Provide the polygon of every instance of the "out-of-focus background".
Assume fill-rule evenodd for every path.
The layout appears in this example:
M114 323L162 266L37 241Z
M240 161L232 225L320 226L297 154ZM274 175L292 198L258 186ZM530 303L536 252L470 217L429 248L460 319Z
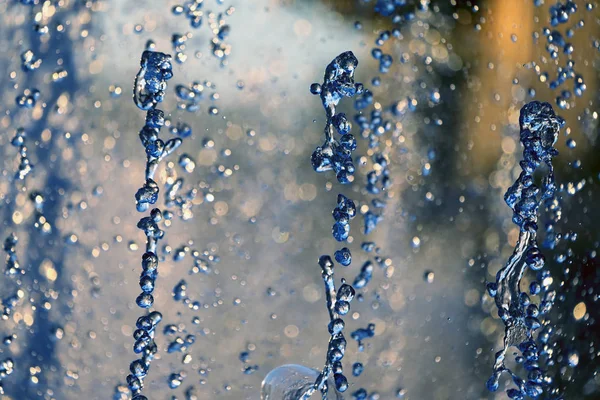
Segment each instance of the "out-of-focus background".
M137 136L145 116L131 101L132 86L146 42L153 39L157 50L173 54L172 35L191 33L184 44L185 63L175 63L162 108L173 124L188 123L193 133L157 173L160 190L175 176L184 178L183 195L195 189L196 197L177 208L160 245L161 262L154 307L164 314L156 339L160 350L146 378L144 392L150 399L184 399L192 385L198 399L259 399L261 381L270 370L287 362L321 369L325 358L328 320L318 258L340 247L330 235L336 195L343 192L366 210L372 197L364 191L367 166L359 167L353 185L340 186L332 173L315 174L310 165L310 154L323 140L324 113L318 98L309 94L310 83L322 81L325 66L340 53L351 49L360 61L355 78L373 91L377 109L412 109L399 116L386 112L395 127L380 140L390 159L391 182L384 219L367 239L362 233L362 217L352 222L350 246L355 260L349 268L336 267L336 278L354 279L363 263L374 256L360 250L360 243L374 240L386 262L352 307L346 322L347 332L375 323L375 333L361 353L351 338L344 361L352 392L361 387L383 399L505 399L504 390L491 394L485 388L504 330L485 288L512 252L518 233L502 195L519 173L518 110L530 100L548 101L566 121L557 145L560 155L555 159L564 212L559 228L571 237L546 255L559 296L551 319L556 328L555 384L571 399L600 399L597 332L598 174L600 166L597 156L600 17L597 2L577 1L578 9L559 30L574 29L572 54L550 58L542 28L550 26L550 0L536 6L532 0L434 1L398 24L374 11L375 2L302 0L204 1L204 26L194 30L186 18L171 11L178 2L88 1L43 1L30 5L0 0L0 204L2 241L11 231L18 233L17 255L26 274L20 278L33 301L23 301L2 325L2 334L18 336L0 348L0 358L13 357L15 372L2 378L3 399L117 399L134 355L132 334L141 311L135 304L145 236L138 229L133 195L143 182L145 154ZM224 17L232 31L225 41L232 47L225 66L212 54L210 21L233 6L236 11ZM582 94L557 102L562 90L573 87L572 79L553 91L548 85L570 58L588 87ZM24 127L33 170L23 183L14 179L19 161L18 149L9 143L18 127ZM390 39L380 48L395 59L389 73L381 74L371 52L381 31L398 27L402 37ZM178 108L175 86L200 82L205 90L196 113ZM40 98L32 109L17 108L15 98L32 87L41 90ZM183 352L166 352L169 342L194 334L197 341ZM35 71L23 71L21 56L27 49L43 60ZM175 301L170 293L185 278L190 305ZM42 228L33 226L40 212L30 199L32 192L44 196ZM0 285L2 299L10 295L15 282L6 276ZM176 164L183 153L196 162L188 171ZM177 389L169 388L169 375L181 372L183 380ZM361 377L351 377L351 364L358 361L366 367ZM358 154L370 156L366 141L359 138ZM340 108L353 116L352 100L342 100ZM186 245L188 250L180 262L173 258ZM241 352L249 352L247 362L240 361ZM162 332L171 323L175 334ZM173 137L166 126L161 136Z

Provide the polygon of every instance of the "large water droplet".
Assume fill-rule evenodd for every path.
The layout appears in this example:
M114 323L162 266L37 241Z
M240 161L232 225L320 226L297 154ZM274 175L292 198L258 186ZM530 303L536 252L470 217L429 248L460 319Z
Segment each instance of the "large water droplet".
M261 385L261 400L298 400L314 383L319 374L318 371L300 365L292 364L288 364L276 368L267 374Z
M300 400L302 396L315 382L319 374L317 370L295 364L288 364L277 367L268 373L261 384L261 400ZM340 400L344 399L342 395L330 389L329 394L335 393L333 399ZM336 384L330 379L328 384L330 388L334 388ZM321 397L315 393L314 397Z

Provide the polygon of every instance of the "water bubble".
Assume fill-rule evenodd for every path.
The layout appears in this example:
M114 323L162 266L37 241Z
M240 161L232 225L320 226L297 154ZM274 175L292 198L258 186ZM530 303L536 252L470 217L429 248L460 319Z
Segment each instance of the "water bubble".
M286 364L278 367L269 372L261 383L261 400L295 400L304 399L303 394L307 392L314 384L319 375L319 371L295 364ZM334 398L342 400L342 397L338 394L334 394Z

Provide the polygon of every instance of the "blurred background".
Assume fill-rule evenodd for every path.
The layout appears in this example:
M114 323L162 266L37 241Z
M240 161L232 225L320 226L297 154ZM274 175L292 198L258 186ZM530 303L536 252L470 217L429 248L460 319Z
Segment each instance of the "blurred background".
M320 101L307 90L312 82L321 82L326 65L342 51L352 50L360 62L355 77L374 93L374 108L383 110L393 127L381 136L380 145L390 159L391 188L386 192L385 218L368 237L362 234L362 216L352 222L350 245L354 260L349 268L336 267L336 278L354 279L363 263L374 256L359 249L363 241L375 241L384 261L346 319L347 332L375 323L375 337L366 340L363 352L351 338L344 361L351 386L348 394L363 386L374 399L506 399L504 389L492 394L484 388L505 331L485 287L510 256L519 233L502 196L519 174L518 110L530 100L548 101L566 121L557 145L556 171L563 211L557 230L568 237L546 253L558 299L548 322L555 326L553 377L567 399L598 399L598 275L596 252L600 238L597 203L600 161L597 157L600 15L597 2L577 1L578 10L556 29L550 26L550 8L557 3L549 0L420 1L396 8L404 17L398 21L375 10L377 1L204 0L204 25L194 30L184 16L171 11L178 2L0 0L0 205L2 241L13 231L19 239L16 251L25 274L18 280L27 297L0 326L3 336L17 335L0 346L0 359L13 358L14 373L1 377L5 399L128 399L123 383L134 355L132 334L141 311L135 304L145 236L135 226L141 215L135 211L134 194L143 183L145 156L137 135L146 117L131 101L132 84L148 39L155 42L156 50L178 55L162 108L170 120L161 137L173 137L168 128L187 123L193 132L156 173L161 191L178 176L184 179L181 204L170 209L175 216L166 223L154 307L164 315L155 337L160 350L146 379L144 393L153 399L260 399L260 382L273 367L291 363L322 369L328 340L328 319L318 257L340 247L331 236L332 214L338 192L355 200L364 214L373 196L365 191L366 174L372 167L367 141L359 138L356 182L342 187L331 173L315 174L310 165L310 155L323 141L324 114ZM560 94L565 88L573 93L573 79L554 90L548 86L570 59L587 86L581 96ZM573 53L550 57L545 29L572 30ZM33 170L22 182L14 178L21 158L11 142L18 127L23 127ZM204 89L196 111L183 110L174 88L198 81ZM378 47L395 59L390 71L382 74L371 52L381 32L395 28L401 32ZM225 60L214 56L211 42L219 28L220 12L229 28ZM19 107L14 99L37 87L41 94L31 108ZM195 334L195 343L182 351L167 353L169 342ZM22 54L29 50L42 61L38 68L24 70ZM189 303L173 300L172 291L185 278ZM15 280L5 276L0 286L2 300L14 293ZM366 368L360 377L351 377L351 364L359 360ZM169 388L172 373L180 373L182 383L175 389ZM183 154L194 160L194 166L180 167L177 162ZM352 100L342 100L340 109L353 116ZM178 50L173 48L173 35L180 35Z

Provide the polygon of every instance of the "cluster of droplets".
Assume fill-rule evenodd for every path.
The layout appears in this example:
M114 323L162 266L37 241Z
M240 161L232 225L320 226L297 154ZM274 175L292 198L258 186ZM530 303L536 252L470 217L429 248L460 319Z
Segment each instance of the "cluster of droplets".
M572 93L577 97L581 97L587 88L583 76L575 71L575 60L569 59L564 67L557 67L557 77L549 82L549 87L554 90L559 88L569 80L573 79L573 91L566 89L562 90L556 98L556 103L559 108L564 109L570 108L569 100L572 98ZM552 59L558 59L558 48L563 48L566 55L571 55L573 51L573 46L565 41L563 37L558 31L545 29L543 32L547 39L547 49ZM546 79L546 74L542 76Z
M193 36L190 32L183 34L176 33L172 35L171 40L173 50L175 53L175 59L178 63L182 64L187 60L187 56L184 52L186 49L186 44L188 40Z
M366 189L369 194L378 195L386 191L390 188L392 182L390 177L389 162L389 158L386 153L379 149L380 137L391 130L393 125L391 121L383 119L382 109L375 109L371 110L370 117L361 112L373 103L373 95L366 89L364 95L358 98L355 102L355 107L359 112L355 115L355 120L361 132L361 136L368 141L368 147L374 151L371 156L372 166L372 170L367 173L367 178ZM375 210L383 210L386 204L384 200L380 199L372 199L373 209L369 208L364 214L364 226L363 230L365 235L370 234L383 219L381 212Z
M364 351L364 346L363 342L365 339L372 338L375 334L375 324L369 323L366 328L359 328L351 333L351 338L357 341L358 345L359 351Z
M178 101L177 108L191 112L195 112L199 110L201 101L205 95L205 91L211 90L212 92L209 96L210 100L213 102L219 99L219 94L215 91L216 89L215 85L209 81L200 82L194 81L189 86L180 84L176 86L176 90L175 90ZM218 114L218 109L214 106L210 106L208 111L210 115L214 115Z
M559 60L561 52L567 59L563 66L558 66L557 71L556 78L549 80L547 71L542 73L540 69L536 67L536 71L540 74L540 80L544 82L548 81L549 88L553 90L561 88L567 81L573 80L573 89L562 89L556 98L556 105L562 109L569 109L571 106L570 101L574 96L581 97L587 88L585 81L582 75L575 70L575 61L573 60L574 46L568 40L574 36L575 32L574 28L581 28L584 27L584 20L580 19L572 28L566 28L563 33L558 29L569 21L570 16L574 15L578 10L577 3L570 1L563 3L559 2L550 7L550 22L552 29L544 26L542 33L546 40L546 50L552 60ZM590 4L586 9L590 10L594 7ZM534 37L539 37L538 33L534 33Z
M229 7L223 12L203 11L204 0L188 0L182 5L177 5L172 8L173 15L184 15L189 21L191 29L200 29L206 17L208 26L212 35L210 42L211 50L212 54L220 61L223 66L227 64L227 58L231 52L231 45L225 42L229 35L231 28L226 22L226 17L230 16L235 12L235 7ZM183 52L185 49L185 41L192 36L189 33L184 35L177 34L173 36L172 42L176 53L175 59L182 64L188 58Z
M214 251L205 250L201 252L191 248L194 242L191 241L174 249L167 245L162 248L165 255L171 255L174 262L179 262L184 260L191 255L194 261L194 267L190 270L189 274L206 273L210 272L209 262L215 263L219 262L220 258ZM170 342L166 347L167 353L182 353L181 363L185 365L192 363L192 358L191 349L196 341L196 335L191 333L183 334L187 331L184 324L167 324L163 330L164 335L169 338ZM182 303L195 311L199 310L202 306L201 302L192 300L188 294L188 284L186 280L182 279L173 287L172 294L173 300ZM185 370L179 370L169 374L167 378L167 383L170 389L177 389L183 384L188 374ZM191 400L198 399L195 388L191 386L185 392L186 399ZM200 324L200 317L195 317L191 320L194 325ZM206 371L202 370L201 374L205 375ZM202 379L201 384L206 382ZM249 367L249 369L258 367Z
M363 242L360 247L366 254L371 255L374 253L372 260L368 260L364 262L359 272L353 282L353 287L358 290L366 287L371 280L372 279L375 265L379 266L380 269L384 269L392 264L390 258L381 256L381 248L377 246L374 242ZM362 302L362 294L357 295Z
M197 189L193 188L186 193L180 193L180 191L183 187L184 183L184 179L181 177L177 177L176 173L173 167L173 163L169 162L166 169L168 178L165 187L165 207L169 208L174 207L176 208L181 219L185 221L193 218L193 214L192 209L193 205L193 201L196 197L198 193ZM186 162L180 162L186 155L181 155L179 164L185 169L188 170L195 164L191 159Z
M9 296L2 298L2 320L7 321L17 306L24 300L32 301L29 292L30 288L24 282L25 269L21 268L17 253L18 238L17 233L12 232L4 240L3 249L6 254L6 261L5 275L15 284ZM11 141L12 145L18 149L19 161L13 184L17 187L17 181L22 186L17 189L24 194L28 192L25 182L26 178L33 171L34 166L29 157L28 148L26 144L27 136L25 129L18 127ZM41 97L41 92L35 88L25 88L15 99L16 106L24 110L36 108ZM51 226L43 214L43 197L39 196L42 202L36 202L37 193L33 192L28 195L34 201L35 212L34 227L44 233L51 232ZM37 56L31 49L22 52L20 57L21 63L21 68L24 73L32 72L38 69L42 63L42 58ZM33 31L41 37L49 34L48 24L52 15L44 15L49 13L38 12L33 19ZM6 377L14 372L15 364L12 358L8 357L0 361L0 395L5 394L2 382ZM3 338L3 342L7 347L18 337L14 331ZM29 0L21 0L22 5L35 6L40 2ZM62 5L57 5L56 15ZM34 374L29 369L33 379ZM31 73L28 80L32 80ZM16 198L12 201L17 202Z
M26 109L31 109L35 107L39 99L41 94L39 90L34 88L32 89L26 89L18 96L17 96L15 100L18 107Z
M382 73L388 73L393 63L393 57L389 54L384 53L380 48L376 47L372 49L372 57L379 62L379 71ZM375 42L381 45L390 38L390 31L383 31ZM375 87L380 85L380 77L376 77L371 80ZM394 37L401 37L400 31L398 28L394 29L395 34Z
M192 345L195 343L196 339L195 335L191 334L187 334L185 337L177 336L171 341L167 347L167 352L170 353L177 353L175 352L187 353ZM181 332L177 325L170 324L164 327L163 333L167 336L173 336Z
M201 305L199 301L193 301L187 294L187 282L182 278L176 285L173 289L172 295L174 300L177 302L181 302L187 305L190 309L197 310L199 309Z
M230 7L223 13L209 13L209 26L213 36L211 39L211 52L216 58L220 60L222 66L227 65L227 58L231 52L231 45L225 42L230 33L230 26L225 22L225 17L232 15L235 10L234 7Z
M386 133L393 129L393 124L391 120L384 119L382 107L373 108L369 115L361 111L372 105L374 99L373 95L369 90L365 90L365 94L355 101L355 108L358 112L355 117L355 121L359 127L362 137L368 141L368 147L374 151L371 156L372 170L367 173L367 180L366 189L369 194L377 195L388 190L391 184L388 155L379 149L380 138ZM393 63L392 55L384 53L381 48L390 38L403 39L399 27L394 29L381 31L375 41L375 46L371 52L372 57L379 61L379 73L388 73ZM374 212L370 207L364 214L364 234L369 235L383 219L381 213ZM378 1L375 10L385 16L392 15L397 6L405 6L407 2L386 2ZM373 210L385 208L385 201L380 199L373 199ZM380 77L374 77L372 81L373 86L378 86L382 83ZM398 19L404 19L399 15L393 18L396 24ZM397 107L392 107L391 111L397 114Z
M556 187L552 159L558 152L553 146L557 140L560 128L565 122L556 115L549 103L532 102L522 107L520 115L520 140L523 145L523 159L520 163L522 171L515 183L508 189L504 197L506 203L513 211L513 221L520 229L519 237L514 251L506 264L496 275L496 281L487 285L488 293L494 298L500 317L505 325L505 333L503 349L496 353L493 374L487 383L488 390L495 391L499 386L499 380L503 372L508 372L517 387L508 390L507 395L512 399L522 400L526 397L537 398L544 392L544 386L552 383L551 377L545 374L540 363L540 345L548 342L549 331L544 329L545 334L539 333L537 343L533 333L541 327L540 316L549 312L555 296L553 291L548 291L539 305L533 303L528 295L520 290L521 280L528 268L537 272L540 277L548 276L542 270L546 261L537 244L538 219L539 207L548 199L554 198ZM517 358L517 362L521 363L527 372L527 380L523 379L505 366L506 354L510 346L517 346L522 355ZM541 188L534 183L534 172L544 164L546 168L546 173L542 180ZM530 291L534 296L540 293L538 282L533 282L530 287Z
M335 171L338 182L345 184L352 182L354 178L355 167L352 159L352 155L357 146L355 137L350 133L351 125L344 113L336 113L336 106L343 97L350 97L362 94L364 89L362 84L354 82L354 74L358 64L358 60L350 50L339 55L326 67L323 84L313 83L310 88L311 93L320 96L326 114L325 137L325 142L314 151L311 158L312 167L316 172ZM334 129L340 136L339 140L334 137Z
M549 8L551 25L556 26L567 23L571 14L575 13L577 10L577 6L575 2L570 0L563 3L559 1L554 5Z
M384 17L394 27L380 31L375 41L375 46L370 54L379 62L379 72L385 74L390 71L394 62L398 61L399 64L406 64L412 59L420 59L423 63L421 67L418 63L411 66L412 72L424 71L431 74L434 63L446 64L452 52L452 46L447 46L446 50L450 51L445 56L439 57L434 48L425 38L424 32L428 30L439 33L446 32L452 24L449 20L445 20L442 10L444 6L440 3L433 3L429 0L362 0L365 4L374 3L374 11ZM417 42L423 45L422 50L418 52L402 52L393 58L391 54L385 52L383 47L389 39L394 38L400 41L404 39L404 35L412 37L411 41L413 45ZM469 1L465 4L475 12L480 9L476 2ZM380 86L382 81L378 75L372 78L372 86ZM355 29L362 29L361 21L355 21ZM442 37L441 42L445 43L446 39ZM395 49L401 49L406 46L400 46ZM457 6L453 0L452 5ZM405 30L408 26L409 30Z
M243 370L244 374L249 375L250 375L259 370L259 365L250 363L251 359L249 351L244 351L239 354L239 359L243 364Z
M25 272L20 265L16 249L18 242L18 236L14 233L10 233L3 243L3 249L6 255L5 275L13 279L18 281L21 275L25 274ZM3 309L2 314L2 319L7 320L16 306L24 295L23 291L21 289L17 289L16 293L2 300ZM19 282L16 283L20 286Z
M159 188L153 178L160 161L175 150L181 143L181 139L175 138L164 143L159 137L159 132L164 123L164 113L155 107L165 98L166 81L172 77L171 57L167 54L145 50L142 55L139 71L135 79L133 100L139 108L147 111L146 122L139 135L147 156L144 185L135 194L137 210L143 212L157 201ZM163 316L156 310L138 318L133 336L135 340L133 349L136 354L141 354L141 357L130 364L130 373L127 377L127 383L134 400L147 400L142 394L143 381L148 372L149 366L158 350L154 340L155 329ZM158 225L164 217L160 209L153 208L149 215L141 218L136 226L144 232L146 239L146 251L143 255L141 264L142 268L139 284L142 291L136 299L136 303L140 308L149 309L154 303L153 293L158 272L157 242L165 235Z
M188 247L190 246L184 245L172 251L168 245L163 250L165 254L169 254L172 252L173 261L178 262L184 260L188 252L191 256L192 260L192 266L189 271L189 275L195 275L201 273L207 275L212 272L214 264L218 264L221 260L219 255L206 249L202 251ZM184 304L186 304L192 308L198 308L194 305L198 302L190 302L189 297L185 296L180 296ZM184 291L187 286L185 281L179 283L183 283ZM174 294L179 292L174 290Z
M21 268L17 253L18 236L14 231L5 238L3 245L3 250L6 254L5 263L5 275L11 279L15 284L15 288L10 295L2 299L2 320L6 321L9 319L13 311L27 295L22 278L26 271ZM26 133L23 128L18 128L14 136L11 141L12 145L18 148L20 157L17 171L15 175L15 179L24 183L25 179L33 169L33 165L28 157L28 151L25 143ZM3 379L14 371L14 362L11 357L0 361L0 394L5 393L1 383ZM5 338L5 344L10 344L16 335L13 333ZM26 190L25 185L22 190Z
M350 232L350 222L356 215L356 206L352 200L341 194L338 194L337 205L332 213L335 222L332 228L332 232L333 236L337 241L342 242L347 240Z
M5 321L9 319L14 309L21 301L25 297L25 293L22 287L21 278L25 271L21 268L16 251L16 247L18 242L18 238L15 233L11 233L4 241L3 248L6 255L6 266L4 274L16 282L17 287L12 295L2 299L2 320ZM4 394L4 390L2 384L3 379L14 372L14 362L12 358L8 357L0 361L0 394ZM10 344L16 336L13 332L12 334L4 339L4 344Z
M33 26L33 31L40 37L49 38L51 31L49 27L53 17L59 13L57 11L53 12L42 12L41 10L36 13L32 12L35 17L36 18L32 18ZM22 5L30 7L32 11L35 11L37 7L41 5L47 7L47 3L40 0L18 0ZM64 3L56 3L56 9L60 9L68 5ZM58 28L56 32L61 32ZM60 26L62 24L56 24Z
M417 11L427 11L429 8L430 0L417 0L413 1L409 0L375 0L374 11L385 17L392 17L392 21L395 23L400 23L404 21L409 21L415 18L415 5ZM366 0L368 3L370 0ZM406 7L411 6L413 7Z
M368 235L368 234L372 232L383 219L383 216L374 212L370 210L365 213L364 218L364 233Z
M357 111L354 120L360 130L360 136L367 141L370 157L370 163L366 156L361 158L360 165L370 165L370 169L366 174L365 191L373 197L370 205L361 207L364 223L363 232L366 236L374 231L382 219L387 204L386 200L392 183L390 167L390 146L385 139L390 135L394 138L400 135L401 129L398 122L410 112L416 112L418 102L415 97L410 97L394 102L390 107L384 107L379 103L374 101L374 95L366 88L363 95L356 98L354 106ZM402 23L415 20L418 12L425 16L429 10L429 1L376 1L375 11L386 17L391 17L391 23L396 26L391 29L380 31L374 41L375 46L371 51L372 57L379 62L379 73L386 74L391 70L394 60L391 54L386 54L383 47L391 38L400 41L405 38L400 30ZM375 250L374 260L365 262L354 282L354 287L358 289L365 286L371 280L374 267L373 262L383 268L391 265L391 260L380 255L381 249L371 242L365 242L362 246L366 253L371 253ZM430 107L440 102L439 90L434 89L430 95ZM400 64L405 64L410 58L409 53L403 53L399 59ZM382 82L380 76L372 78L372 86L380 86ZM430 164L426 163L428 168L423 168L423 177L430 173ZM431 57L423 57L426 65L431 64ZM427 86L421 82L418 90L422 90ZM431 20L427 24L434 24Z
M189 21L191 27L195 29L201 27L203 22L204 12L202 9L204 1L192 0L187 2L183 5L177 5L172 8L172 13L175 15L184 15Z
M195 160L188 154L182 154L179 159L178 162L179 166L185 171L189 173L191 173L195 170L196 164Z
M25 143L26 135L26 131L22 128L17 128L15 135L12 139L11 144L18 148L20 157L18 169L16 176L17 180L24 180L28 174L32 171L33 165L28 157L27 152L27 147Z
M371 156L370 170L366 174L365 191L372 196L378 196L371 199L370 205L366 205L361 208L363 216L363 234L370 235L383 220L383 213L387 204L385 197L392 184L392 180L390 176L390 162L387 148L381 145L382 137L395 129L393 121L384 117L384 109L380 106L374 107L374 95L366 88L363 94L355 100L354 106L357 111L354 119L360 131L360 136L366 140ZM381 249L373 242L364 242L361 246L362 250L368 254L376 252L373 261L367 259L363 264L353 283L353 287L358 290L365 287L372 280L374 269L374 262L382 268L390 265L388 259L380 255ZM390 31L383 31L376 40L375 44L380 46L390 38ZM373 48L372 53L375 58L380 60L387 57L379 48ZM398 112L397 102L388 111L399 117L404 114ZM389 62L384 69L380 64L380 72L387 72L392 61L390 55ZM392 37L402 38L397 28L391 32ZM375 77L373 83L379 84L379 78ZM360 163L367 165L366 158ZM364 111L371 106L370 113Z
M1 384L2 380L13 373L14 371L14 362L11 357L0 360L0 394L4 394L4 391Z
M44 207L45 199L42 193L35 191L30 194L30 199L33 203L34 207L34 227L43 234L47 235L52 232L52 226L50 222L46 217L44 213Z
M187 123L182 121L177 121L176 125L171 125L169 129L170 133L174 135L178 136L181 138L186 138L192 135L192 130L191 126Z
M33 71L37 69L41 66L42 59L37 57L32 50L26 50L21 54L22 70L26 72L27 71Z

